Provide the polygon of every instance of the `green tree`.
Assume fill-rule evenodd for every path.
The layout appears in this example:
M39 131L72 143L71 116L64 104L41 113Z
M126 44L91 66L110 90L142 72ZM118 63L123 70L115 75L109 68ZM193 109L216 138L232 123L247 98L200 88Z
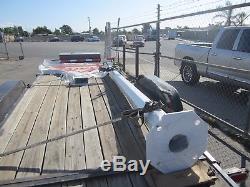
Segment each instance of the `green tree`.
M45 26L41 27L41 26L36 27L38 28L33 29L33 34L52 34L52 31Z
M94 35L99 35L100 33L98 28L94 28L92 32L93 32Z
M4 34L9 35L14 35L15 33L14 27L6 27L3 29L4 33Z
M142 33L138 30L138 29L134 28L132 31L133 34L138 35Z
M72 28L68 25L62 25L64 26L60 27L61 33L64 34L72 34L73 33Z
M19 37L20 36L24 36L24 31L22 27L23 26L18 26L17 29Z
M29 32L28 31L24 31L22 36L27 37L29 36Z
M143 23L142 33L145 35L149 35L150 31L151 33L152 28L150 24L146 23L144 25Z
M58 35L62 34L61 33L59 29L55 28L54 33L52 34Z

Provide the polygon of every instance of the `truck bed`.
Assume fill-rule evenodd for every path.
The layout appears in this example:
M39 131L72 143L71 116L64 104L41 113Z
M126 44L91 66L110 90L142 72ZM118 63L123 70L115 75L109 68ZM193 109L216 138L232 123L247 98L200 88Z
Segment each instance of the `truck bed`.
M213 179L207 175L208 167L205 161L199 161L191 168L184 171L166 175L161 174L152 168L150 168L145 176L141 176L135 172L125 172L123 173L98 177L90 177L99 169L101 161L105 159L112 161L112 157L116 155L123 155L128 159L145 160L145 137L148 131L145 125L138 127L138 122L131 119L120 121L117 125L112 124L87 131L83 133L53 142L42 145L0 158L0 186L4 186L19 180L18 186L26 181L32 181L35 186L37 179L43 180L43 184L49 183L48 177L53 181L53 177L73 174L85 171L91 171L91 175L82 180L71 178L72 180L58 182L57 186L71 186L75 185L84 186L142 186L165 186L170 183L176 186L207 184L213 183ZM39 76L31 88L28 89L13 111L4 123L0 130L0 153L12 150L27 145L85 128L97 125L119 116L122 111L130 108L126 99L108 76L103 79L90 78L87 86L77 87L66 87L63 81L54 76Z

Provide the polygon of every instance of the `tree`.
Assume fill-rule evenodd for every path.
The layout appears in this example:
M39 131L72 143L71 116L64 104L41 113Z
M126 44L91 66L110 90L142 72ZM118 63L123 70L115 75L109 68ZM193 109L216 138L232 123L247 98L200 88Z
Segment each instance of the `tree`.
M149 35L150 31L151 33L152 28L150 24L146 23L144 25L143 23L142 33L145 35Z
M221 11L213 17L215 18L219 18L224 19L220 24L224 24L226 26L230 26L232 23L233 15L232 17L233 13L233 10L231 9L227 10L225 10ZM225 5L227 6L231 6L233 4L228 0ZM218 8L222 8L220 7L222 6L218 7Z
M52 31L50 30L45 26L42 27L38 26L37 28L33 29L33 34L52 34Z
M19 36L23 36L24 35L24 31L22 27L23 26L18 26L17 28L18 34Z
M22 36L27 37L29 36L29 32L28 31L24 31Z
M100 33L98 28L94 28L96 29L92 29L94 30L92 31L94 35L99 35Z
M72 34L73 33L72 28L68 25L62 25L64 26L60 27L61 33L64 34Z
M234 21L233 19L233 24L236 26L243 26L245 21L250 15L250 13L248 16L245 12L241 12L239 13L234 16L233 17Z
M4 31L4 34L9 35L15 35L15 31L14 27L5 27L3 31Z
M132 31L133 34L138 35L142 33L138 30L138 29L134 28Z
M61 34L60 30L55 28L54 33L52 34L59 35Z

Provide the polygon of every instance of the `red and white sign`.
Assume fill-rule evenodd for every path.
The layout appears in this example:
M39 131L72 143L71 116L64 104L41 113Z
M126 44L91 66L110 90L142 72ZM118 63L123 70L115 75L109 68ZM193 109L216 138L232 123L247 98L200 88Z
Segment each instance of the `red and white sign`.
M46 67L50 70L57 70L67 72L73 72L84 73L88 73L96 71L98 71L101 65L100 63L63 63L55 65L48 67Z

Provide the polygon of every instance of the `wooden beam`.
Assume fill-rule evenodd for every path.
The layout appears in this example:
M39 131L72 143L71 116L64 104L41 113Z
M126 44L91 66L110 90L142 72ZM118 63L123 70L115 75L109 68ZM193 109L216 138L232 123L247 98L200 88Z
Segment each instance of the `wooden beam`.
M45 97L45 98L38 115L35 121L35 124L29 139L28 145L45 140L49 137L48 136L51 120L53 114L54 106L56 99L59 87L60 86L49 86L49 89ZM44 157L44 153L46 148L46 144L39 146L29 149L25 151L20 165L18 169L17 176L15 177L19 178L29 176L33 176L40 175L41 173L42 166ZM35 102L39 102L42 98L37 97ZM58 85L60 84L60 80L55 81ZM42 85L39 89L43 89Z
M120 144L116 135L112 124L98 128L104 157L104 159L111 161L112 161L113 157L114 156L118 155L122 155ZM90 79L89 82L90 83L94 85L90 86L89 87L93 105L95 113L95 116L97 124L99 124L106 121L110 121L110 117L106 106L101 93L95 79ZM124 176L118 176L115 178L109 178L107 179L109 186L114 187L118 186L125 187L133 186L132 185L127 174Z
M85 157L85 148L83 134L78 134L71 137L66 138L66 151L65 166L65 170L75 172L79 170L82 170L86 168ZM67 133L70 133L74 131L83 129L82 122L81 112L81 108L80 101L81 103L80 95L80 91L79 87L70 87L69 90L68 110L67 119ZM72 186L69 183L68 186Z
M49 134L49 138L52 138L57 137L61 135L66 134L66 126L67 114L68 94L69 88L68 88L63 85L61 85L59 89L52 118L50 130ZM57 173L62 173L64 172L65 152L65 139L63 139L53 142L47 144L42 171L42 175Z
M46 95L49 87L47 86L45 87L37 88L30 88L29 93L23 97L19 104L24 103L28 105L24 107L24 112L21 106L17 106L12 114L9 119L8 124L15 126L16 124L15 118L14 114L17 114L18 119L20 114L18 112L19 110L22 114L21 118L16 129L5 150L5 151L9 151L23 146L27 145L28 141L40 109ZM20 163L23 155L24 151L22 151L17 153L1 158L0 163L0 172L1 180L8 179L14 179ZM53 79L52 77L45 77L43 79L39 79L35 82L38 82L44 80L49 81ZM26 103L28 98L27 97L31 98L28 104ZM13 124L9 124L12 120ZM2 135L6 138L5 134ZM9 132L3 132L7 134Z

